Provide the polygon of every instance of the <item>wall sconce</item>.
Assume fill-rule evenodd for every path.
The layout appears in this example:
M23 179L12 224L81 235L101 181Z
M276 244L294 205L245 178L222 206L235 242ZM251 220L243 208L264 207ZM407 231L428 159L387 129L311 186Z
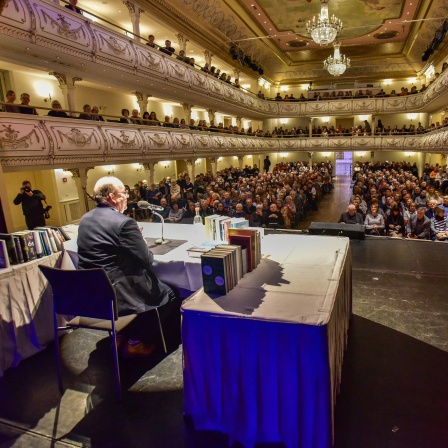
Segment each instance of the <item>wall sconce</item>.
M103 105L98 107L100 108L98 109L105 111L107 107L107 105Z
M330 117L323 117L321 118L324 123L328 124L328 123L330 119Z
M51 94L50 96L50 92L48 95L49 96L44 98L44 102L50 102L51 104L52 99Z
M283 158L283 159L288 156L288 153L281 152L281 153L278 154Z
M114 172L115 166L103 166L104 170L106 171L108 175L114 175Z
M417 118L417 113L409 113L408 115L407 113L407 118L411 120L412 122L412 120Z
M286 118L282 118L281 120L280 118L280 122L282 125L286 125L288 121Z
M200 165L201 163L201 159L199 158L197 159L195 159L195 165Z
M410 157L412 157L410 156L414 153L410 152L404 152L405 156Z
M137 172L139 172L143 171L143 165L139 163L134 163L133 165Z
M162 166L166 169L170 167L170 161L163 161L159 163L161 163L161 167Z
M362 159L365 154L366 154L365 151L359 151L355 153L357 154L356 155Z
M329 152L322 152L322 156L324 157L328 157L332 154Z
M248 160L249 159L252 159L252 155L247 155Z

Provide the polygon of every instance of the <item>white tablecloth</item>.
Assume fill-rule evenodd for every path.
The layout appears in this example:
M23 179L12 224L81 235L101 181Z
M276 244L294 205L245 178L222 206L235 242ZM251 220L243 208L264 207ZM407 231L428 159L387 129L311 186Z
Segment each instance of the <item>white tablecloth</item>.
M263 239L262 254L270 254L255 271L246 275L237 287L225 296L212 297L200 290L183 304L182 334L184 355L184 381L185 413L191 415L196 429L221 431L230 435L230 442L239 441L247 448L262 442L284 442L287 448L305 447L328 448L332 447L333 410L341 376L342 363L351 309L351 257L348 239L289 235L268 235Z
M17 366L20 361L38 352L49 342L53 339L52 310L52 304L51 295L46 289L47 282L38 269L38 265L58 266L62 253L58 253L23 264L13 266L9 269L0 271L0 378L8 367Z

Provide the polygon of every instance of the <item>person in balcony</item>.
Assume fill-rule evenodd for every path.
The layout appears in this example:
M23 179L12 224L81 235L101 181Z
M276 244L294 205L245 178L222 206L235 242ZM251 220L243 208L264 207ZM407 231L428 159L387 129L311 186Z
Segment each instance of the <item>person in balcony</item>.
M220 75L219 79L225 82L227 78L227 76L225 72L224 72Z
M53 100L51 104L51 106L52 110L49 111L47 115L49 116L63 118L69 118L69 117L66 112L62 111L61 109L62 109L61 105L58 100Z
M180 50L178 56L175 58L180 61L188 64L190 62L190 58L185 55L185 51L184 50Z
M152 126L160 126L161 124L157 117L155 112L153 111L151 111L150 115L149 113L149 118L150 122L146 124L148 124Z
M176 50L172 47L171 46L171 42L170 40L166 40L165 43L165 47L159 47L159 50L165 54L169 56L173 56L172 55L175 51Z
M121 123L132 124L132 120L129 117L129 110L124 108L124 109L121 110L122 116L119 121Z
M82 10L77 7L78 0L69 0L69 4L64 7L76 13L81 14L82 14Z
M139 112L137 109L133 109L132 112L131 119L133 123L139 125L143 124L141 117L139 117Z
M166 115L168 116L165 116L165 119L163 125L165 127L175 127L175 125L174 124L170 122L170 116Z
M204 73L209 73L210 71L209 66L210 65L206 62L202 68L201 67L201 71L206 72Z
M282 99L280 92L278 92L275 98L275 101L283 101L283 97Z
M155 38L154 35L150 34L148 37L148 43L147 41L146 45L151 47L154 48L156 47L156 44L154 42Z
M18 106L14 104L16 99L16 95L14 91L10 90L6 92L6 102L7 104L3 106L3 110L4 112L13 113L20 113L20 110Z
M99 107L97 106L93 106L92 109L92 114L93 120L98 121L105 121L103 117L100 115L99 114Z
M19 107L19 112L22 114L38 115L38 114L35 108L29 107L30 99L30 95L27 93L22 93L20 97L21 101L21 106L25 106L23 107Z
M89 104L85 104L83 107L83 113L80 114L78 118L80 119L87 120L94 120L94 118L92 115L92 110L90 105Z

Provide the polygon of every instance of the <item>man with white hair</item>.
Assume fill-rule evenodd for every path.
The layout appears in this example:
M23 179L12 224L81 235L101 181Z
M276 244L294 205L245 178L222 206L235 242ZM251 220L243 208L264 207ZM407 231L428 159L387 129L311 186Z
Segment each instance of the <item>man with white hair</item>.
M358 224L362 225L364 222L363 216L361 213L357 212L357 208L354 204L350 204L348 207L347 211L342 213L338 222L338 223L351 224Z
M135 220L123 214L127 203L127 193L123 184L117 177L103 177L96 182L94 189L94 196L98 206L83 216L80 223L77 244L78 242L79 269L104 268L116 291L119 315L139 314L123 331L128 341L122 337L117 341L122 355L126 357L150 356L156 346L150 342L152 334L147 311L169 303L171 305L161 308L161 314L171 313L177 305L176 296L172 289L157 279L151 268L154 258L145 241ZM179 314L180 302L175 311Z

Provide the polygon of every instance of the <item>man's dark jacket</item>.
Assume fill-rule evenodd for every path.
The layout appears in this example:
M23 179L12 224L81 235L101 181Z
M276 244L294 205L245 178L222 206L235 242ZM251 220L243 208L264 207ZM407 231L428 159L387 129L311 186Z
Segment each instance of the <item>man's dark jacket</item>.
M124 315L143 312L167 302L170 289L164 283L160 282L151 270L153 255L142 236L136 221L118 212L107 205L100 205L83 216L79 225L78 242L79 268L83 269L96 268L104 268L114 287L117 295L119 315Z

